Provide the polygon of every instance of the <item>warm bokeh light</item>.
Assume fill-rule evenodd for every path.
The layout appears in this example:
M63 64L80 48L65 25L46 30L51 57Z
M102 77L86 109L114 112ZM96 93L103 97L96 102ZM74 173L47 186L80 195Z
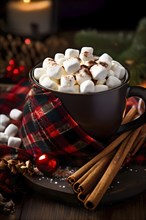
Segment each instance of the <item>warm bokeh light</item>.
M145 89L146 87L146 80L142 81L144 82L141 82L140 86L144 87Z
M10 59L9 61L9 65L13 66L15 63L14 59Z
M13 67L12 69L12 66L7 66L6 69L8 72L12 71Z
M25 42L25 44L29 45L31 42L32 41L28 38L26 38L24 42Z
M19 69L18 68L14 68L13 73L15 75L19 74Z
M32 1L30 0L23 0L24 3L30 3Z

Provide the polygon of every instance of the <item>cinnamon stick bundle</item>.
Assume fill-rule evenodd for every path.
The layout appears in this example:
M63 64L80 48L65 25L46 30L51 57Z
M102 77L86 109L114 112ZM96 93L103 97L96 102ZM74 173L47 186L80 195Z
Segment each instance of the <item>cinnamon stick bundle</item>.
M84 204L85 207L92 210L96 208L100 201L110 185L116 175L121 167L121 166L132 147L134 142L138 136L141 130L141 127L137 129L131 135L126 138L126 139L121 145L117 151L117 153L116 153L108 167L100 180L92 192L85 201Z
M130 133L132 131L128 131L122 134L114 140L102 151L92 159L83 166L80 168L73 174L67 178L67 182L72 185L76 182L81 178L85 178L86 176L83 177L84 174L102 158L113 151ZM129 122L134 119L137 113L137 109L134 107L132 107L126 115L124 119L123 118L123 123L125 123ZM77 182L75 186L74 187L75 192L78 184L78 183ZM88 175L87 173L86 175Z
M95 168L84 180L84 181L81 182L78 187L78 192L82 192L80 193L85 194L89 193L90 190L95 186L97 182L101 177L105 171L107 166L110 162L113 155L113 153L112 153L110 154L109 154L102 158L99 162Z
M122 134L114 140L102 151L92 159L83 166L80 168L73 174L67 178L67 182L72 185L80 178L95 164L103 157L114 150L130 133L132 131L128 131ZM137 113L137 109L134 107L132 107L128 112L123 120L123 123L125 123L129 122L134 119ZM76 189L76 186L75 187Z
M102 158L106 156L108 154L112 152L131 132L132 131L128 131L122 134L118 137L111 143L106 147L98 154L94 157L88 162L80 168L74 173L67 178L67 182L72 185L80 178L95 164Z
M135 130L128 131L122 134L114 140L97 155L84 165L80 168L73 174L67 178L68 183L72 186L73 190L77 193L77 197L84 205L87 209L94 210L97 206L110 185L116 175L120 169L126 158L133 156L139 150L142 145L146 140L146 123L144 125ZM123 120L122 124L127 123L135 119L138 115L138 109L134 106L128 112Z
M79 192L78 188L81 183L94 171L94 168L95 170L98 165L99 167L100 161L96 163L86 172L84 172L86 173L82 175L73 185L73 189L77 194Z

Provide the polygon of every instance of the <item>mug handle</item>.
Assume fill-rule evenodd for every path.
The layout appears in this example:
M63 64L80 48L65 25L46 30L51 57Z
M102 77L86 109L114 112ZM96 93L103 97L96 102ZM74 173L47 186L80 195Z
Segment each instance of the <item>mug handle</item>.
M125 124L121 125L120 127L116 133L116 136L118 133L118 135L124 132L129 130L138 128L139 127L145 123L146 123L146 88L139 86L129 86L127 92L127 98L130 97L135 96L143 99L143 100L145 104L145 111L141 116L134 120Z

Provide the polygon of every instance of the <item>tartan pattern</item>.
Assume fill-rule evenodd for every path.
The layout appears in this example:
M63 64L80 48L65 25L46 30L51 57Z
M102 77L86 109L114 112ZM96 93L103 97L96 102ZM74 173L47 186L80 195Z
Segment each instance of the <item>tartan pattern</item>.
M10 91L2 92L4 93L0 94L0 114L9 114L10 110L17 107L18 109L23 110L24 101L30 89L30 84L27 79L22 79L21 81L10 89Z
M32 88L32 95L28 97L24 106L23 112L23 116L22 125L20 131L20 136L23 140L23 145L27 152L35 157L37 157L44 153L49 153L53 154L58 157L64 158L64 156L68 158L67 161L73 157L77 156L81 159L86 157L86 160L94 154L100 151L104 147L101 143L94 139L84 132L67 112L62 105L61 101L57 98L50 92L43 92L36 88Z
M9 147L6 145L0 145L0 158L2 158L6 156L8 157L6 158L10 157L10 159L18 159L24 161L26 161L30 159L31 160L33 159L32 155L28 154L27 152L22 149L20 149L13 147Z

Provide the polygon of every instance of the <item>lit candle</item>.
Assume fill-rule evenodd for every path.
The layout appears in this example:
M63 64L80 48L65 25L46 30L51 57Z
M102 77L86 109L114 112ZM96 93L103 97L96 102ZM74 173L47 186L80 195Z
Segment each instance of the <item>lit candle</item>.
M53 6L51 0L35 1L34 2L30 0L25 0L21 1L12 1L8 2L7 7L7 20L10 31L16 34L22 35L25 36L36 36L36 34L41 35L46 35L50 33L51 33L52 27L52 10Z

